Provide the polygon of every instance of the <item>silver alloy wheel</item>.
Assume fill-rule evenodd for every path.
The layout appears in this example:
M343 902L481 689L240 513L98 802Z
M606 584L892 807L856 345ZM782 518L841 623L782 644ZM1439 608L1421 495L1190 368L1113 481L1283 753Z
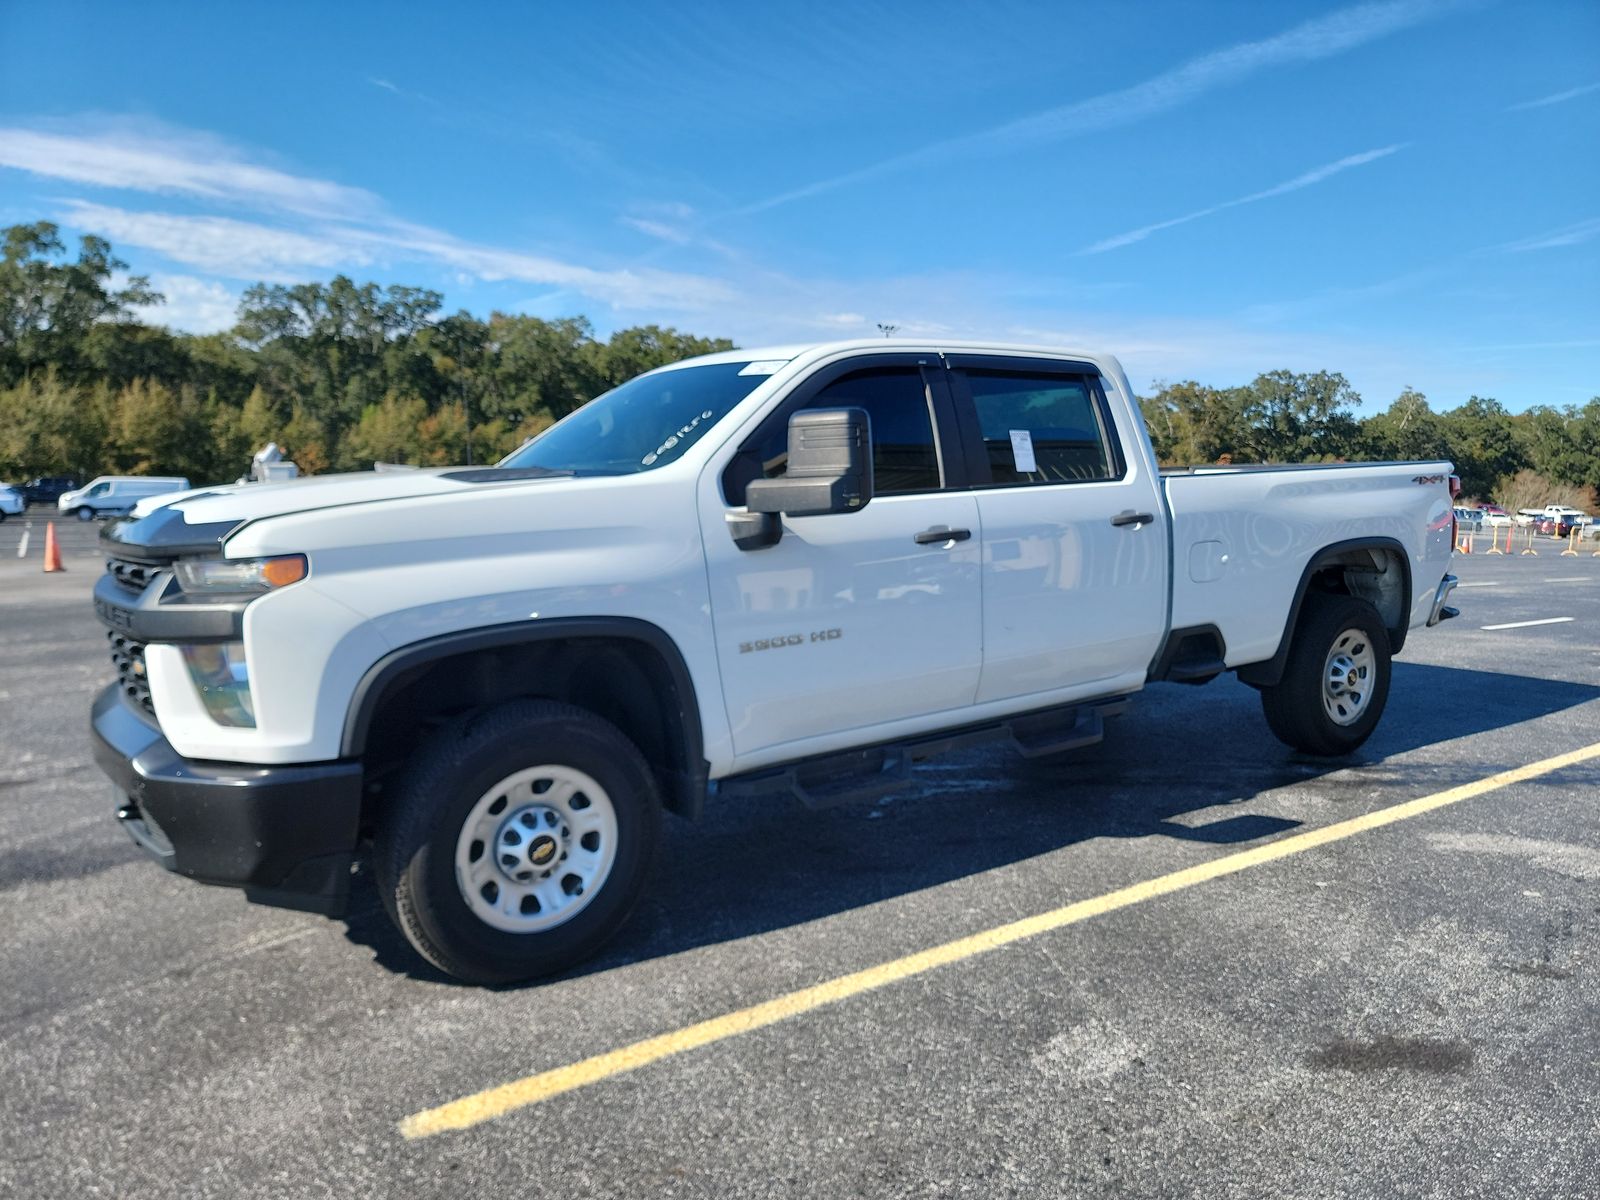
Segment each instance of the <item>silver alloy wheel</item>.
M1375 658L1369 636L1361 629L1351 628L1343 631L1334 641L1326 660L1323 676L1323 704L1328 717L1340 726L1349 726L1361 718L1370 702L1374 680Z
M606 791L588 774L567 766L551 764L520 770L491 787L474 805L458 835L455 861L458 890L474 915L491 927L511 933L536 933L561 925L583 910L603 886L617 855L618 828L615 810Z

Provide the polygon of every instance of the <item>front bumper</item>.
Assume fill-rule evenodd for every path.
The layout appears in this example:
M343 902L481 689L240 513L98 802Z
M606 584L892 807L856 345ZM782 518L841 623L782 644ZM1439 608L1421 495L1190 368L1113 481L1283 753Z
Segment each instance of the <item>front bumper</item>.
M344 761L277 766L199 762L181 758L152 723L126 699L117 685L110 685L95 698L91 721L95 759L119 793L118 818L137 844L169 870L205 883L242 888L254 902L336 915L343 911L358 834L362 781L361 763Z

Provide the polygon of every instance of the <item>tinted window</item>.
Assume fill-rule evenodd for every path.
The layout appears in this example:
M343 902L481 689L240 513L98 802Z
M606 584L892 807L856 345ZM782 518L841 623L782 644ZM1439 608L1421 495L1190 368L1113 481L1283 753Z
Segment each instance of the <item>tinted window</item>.
M680 368L640 376L599 397L497 464L506 468L542 468L586 474L629 474L671 463L768 377L769 373L745 374L746 362L732 362Z
M994 484L1034 483L1039 484L1104 480L1116 478L1100 413L1088 381L1082 378L979 371L966 371Z
M803 408L861 407L869 413L874 455L875 491L878 495L939 489L941 483L928 392L919 369L912 367L871 369L852 373L828 385ZM787 455L787 414L784 420L761 434L757 443L742 450L740 458L756 458L766 479L784 474ZM728 480L729 502L743 503L743 483L731 471Z

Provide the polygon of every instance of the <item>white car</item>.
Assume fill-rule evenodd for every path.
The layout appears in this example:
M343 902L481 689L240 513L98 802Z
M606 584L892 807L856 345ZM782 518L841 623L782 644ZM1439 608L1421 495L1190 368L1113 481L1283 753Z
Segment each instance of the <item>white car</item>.
M62 514L72 513L81 521L89 521L99 517L127 514L142 500L190 490L189 480L181 477L123 476L99 476L84 487L61 495L57 500L58 509Z
M26 499L20 490L12 485L0 484L0 521L4 520L8 515L20 515L26 509Z
M709 355L646 373L584 406L492 468L444 468L223 487L143 505L100 537L109 562L94 595L118 677L93 703L94 754L120 794L117 813L133 839L170 870L269 902L336 912L343 903L357 846L370 837L375 876L397 924L421 955L461 978L484 983L548 975L590 956L628 915L647 879L663 809L693 818L707 799L791 795L814 807L903 787L910 762L990 736L1034 757L1089 744L1149 681L1202 682L1229 671L1260 691L1267 725L1286 745L1324 757L1350 753L1371 735L1387 701L1391 659L1413 632L1449 617L1453 479L1448 462L1159 469L1122 367L1107 354L1046 348L880 339Z

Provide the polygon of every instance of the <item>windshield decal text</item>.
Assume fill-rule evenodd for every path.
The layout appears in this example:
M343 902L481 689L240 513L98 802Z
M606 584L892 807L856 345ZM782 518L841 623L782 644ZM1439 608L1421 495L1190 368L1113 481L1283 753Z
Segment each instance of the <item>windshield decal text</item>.
M705 410L670 436L654 451L642 457L641 464L648 467L656 462L660 456L676 446L703 422L712 418L714 414L711 410Z

